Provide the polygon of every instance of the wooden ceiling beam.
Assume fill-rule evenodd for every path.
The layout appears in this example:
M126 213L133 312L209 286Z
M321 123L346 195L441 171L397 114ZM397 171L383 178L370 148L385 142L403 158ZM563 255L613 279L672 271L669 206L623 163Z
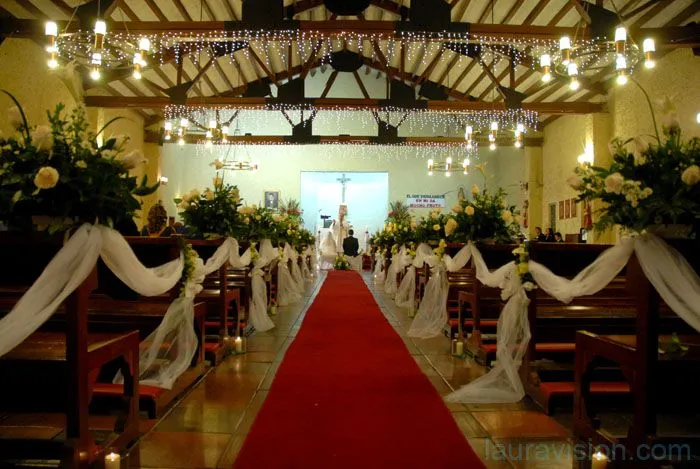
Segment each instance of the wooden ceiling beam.
M129 21L139 21L139 17L135 13L128 5L124 0L118 0L113 4L114 8L119 7L122 12L129 18ZM105 17L110 17L114 19L113 14L115 13L111 12ZM118 18L117 21L122 21L124 18Z
M537 4L531 11L522 23L527 26L525 27L530 27L532 23L548 4L550 0L540 0ZM576 37L575 35L571 37Z
M435 55L426 68L422 73L414 84L414 88L422 83L427 80L439 61L440 61L442 57L442 53L444 49L440 47Z
M592 23L591 17L590 16L584 7L579 0L568 0L568 1L576 10L584 21L589 25Z
M357 71L353 71L353 74L356 81L361 91L361 92L365 99L370 99L370 96L363 82L362 81L360 76Z
M461 83L466 77L471 70L476 66L477 62L477 61L472 59L469 64L468 64L452 86L450 89L457 93L457 89Z
M440 77L437 82L441 86L445 80L449 75L449 73L462 56L460 54L454 53L454 56L447 65L445 69L445 70Z
M34 5L31 1L27 0L15 0L19 5L19 6L38 19L42 20L46 20L48 18L46 14Z
M229 20L238 21L239 21L239 18L230 2L230 0L222 0L223 3L229 16Z
M652 6L664 0L649 0L640 6L631 11L627 12L623 11L622 19L625 20L629 19L646 10Z
M500 85L500 82L508 76L510 72L510 67L506 67L496 79L494 82L492 79L492 82L478 97L479 100L483 100L496 86Z
M258 64L271 81L273 83L277 86L280 86L275 75L260 58L257 54L252 47L249 46L248 49L249 53Z
M172 0L175 5L178 11L183 18L184 21L193 21L192 17L190 15L187 10L184 6L182 2L182 0Z
M89 107L160 109L172 103L169 97L162 97L85 96L85 104ZM523 109L535 111L542 114L582 114L607 112L603 103L578 102L545 102L523 103ZM243 109L265 109L269 102L269 98L253 98L219 96L213 97L190 98L186 104L191 106L212 107L223 107L228 106ZM423 101L429 110L458 113L463 112L489 110L502 110L506 108L502 102L464 101ZM316 109L334 109L339 107L363 110L382 109L383 100L377 99L335 98L311 98L307 101Z
M166 23L169 21L168 19L160 9L154 0L145 0L146 5L148 6L150 10L154 13L161 23L162 22Z
M204 10L211 20L216 21L218 20L211 7L208 1L209 0L201 0L201 4Z
M330 75L327 81L323 91L321 95L321 98L326 98L336 79L339 73L336 69Z
M233 83L232 83L228 77L224 72L221 66L221 65L217 59L214 64L214 67L219 75L222 81L225 83L229 90L233 89L234 87Z
M683 10L680 12L665 25L670 26L678 26L685 21L691 17L699 11L700 11L700 1L695 1L689 5Z
M453 21L460 22L464 16L469 5L471 0L463 0L463 1L459 9L454 17Z
M51 0L51 3L55 6L60 9L62 13L70 18L73 14L73 8L69 7L65 2L64 0Z

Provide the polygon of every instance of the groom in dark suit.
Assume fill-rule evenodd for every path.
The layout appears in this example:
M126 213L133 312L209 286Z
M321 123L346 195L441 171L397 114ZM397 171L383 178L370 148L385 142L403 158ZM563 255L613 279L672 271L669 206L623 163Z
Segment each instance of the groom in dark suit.
M357 238L353 237L354 232L351 228L349 231L349 236L343 240L343 250L344 254L348 256L353 257L357 256L359 251L359 242Z

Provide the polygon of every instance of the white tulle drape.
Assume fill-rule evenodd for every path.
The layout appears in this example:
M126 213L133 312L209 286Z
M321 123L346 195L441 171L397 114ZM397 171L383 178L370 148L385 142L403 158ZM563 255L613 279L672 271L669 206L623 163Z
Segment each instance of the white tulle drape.
M385 271L383 270L384 258L383 254L378 251L375 254L375 265L373 273L373 278L375 285L382 285L385 280Z
M337 253L337 247L335 239L334 240L333 235L329 230L326 234L319 247L320 254L321 260L321 269L327 270L332 268L334 264Z
M423 267L426 258L433 254L432 250L429 245L423 243L417 247L415 257L411 259L409 255L410 261L408 265L409 267L397 290L396 295L394 299L397 306L404 308L415 308L416 271L416 269Z
M279 251L273 247L270 240L263 240L260 245L259 253L260 257L256 260L250 273L251 279L251 287L252 293L250 305L250 322L256 331L264 332L275 327L274 323L267 314L267 289L264 278L265 273L264 269L269 266L272 268L274 263L279 258Z
M359 256L345 256L352 270L359 272L361 272L362 268L362 255L357 255Z
M466 265L472 255L472 250L477 249L469 242L453 258L446 254L440 259L437 255L433 254L424 257L424 262L430 266L430 277L426 285L424 295L415 318L407 334L411 337L420 338L431 338L440 334L447 322L447 311L446 307L448 292L448 285L447 272L457 271Z
M82 225L50 262L40 276L18 302L10 313L0 321L0 355L7 353L38 329L55 311L59 306L87 277L100 257L119 279L133 290L145 296L154 296L163 294L175 287L182 275L184 264L184 256L155 268L147 268L137 259L130 246L118 232L103 226ZM140 362L140 379L141 383L170 388L177 377L189 367L197 347L197 338L194 332L193 319L193 297L200 291L204 273L203 263L199 259L195 266L194 273L184 288L185 295L171 304L158 328L141 343Z
M397 279L397 275L405 269L412 261L412 256L409 255L405 246L401 246L401 247L396 254L392 256L391 263L387 271L387 276L384 284L385 292L393 298L397 294L399 285Z
M277 265L278 279L277 302L279 306L286 306L298 302L301 298L301 294L297 282L294 278L289 268L289 263L291 252L291 248L288 249L289 245L286 245L284 249ZM297 265L295 261L293 265Z
M611 282L627 264L632 253L636 254L643 271L660 296L675 313L700 333L700 278L679 252L655 235L648 233L641 236L624 239L604 252L571 280L557 276L544 266L534 261L529 261L529 269L539 288L566 304L576 297L595 294ZM524 388L517 371L526 352L530 337L527 309L529 302L514 263L510 263L489 274L482 259L477 259L478 250L475 254L477 278L490 286L499 286L503 289L502 298L508 300L499 318L497 334L497 364L488 373L446 397L446 401L468 403L506 403L519 401L524 395Z

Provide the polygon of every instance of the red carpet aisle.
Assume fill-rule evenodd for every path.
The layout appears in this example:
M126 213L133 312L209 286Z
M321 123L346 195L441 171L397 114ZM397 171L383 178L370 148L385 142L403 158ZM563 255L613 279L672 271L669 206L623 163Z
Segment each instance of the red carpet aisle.
M433 386L422 373L399 337L385 319L360 276L353 272L330 271L322 288L306 316L299 334L287 352L264 404L235 464L236 469L382 468L484 468L479 458L474 454Z

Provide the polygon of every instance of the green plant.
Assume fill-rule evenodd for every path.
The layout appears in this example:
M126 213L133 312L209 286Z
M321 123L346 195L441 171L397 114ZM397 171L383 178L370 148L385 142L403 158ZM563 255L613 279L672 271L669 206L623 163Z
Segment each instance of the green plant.
M529 269L529 253L530 243L526 241L513 251L512 252L515 258L514 261L523 286L526 290L530 291L536 289L536 283Z
M481 190L475 184L471 191L471 199L460 199L445 222L444 234L448 239L458 242L477 241L487 239L493 239L497 242L507 243L512 241L513 236L519 234L519 215L514 206L507 206L505 201L506 193L500 188L493 194L489 193L487 189Z
M301 217L302 213L300 202L291 198L286 201L282 203L279 210L281 214L285 214L285 212L288 216L297 217Z
M350 270L350 266L347 260L344 255L338 255L335 260L334 267L332 267L336 270Z
M244 206L239 209L239 213L241 218L241 223L237 225L234 236L240 239L254 241L260 241L268 239L277 244L281 238L281 227L279 222L275 221L275 214L272 210L254 205L252 206Z
M51 234L81 223L98 223L115 226L132 219L142 204L134 197L148 195L156 191L159 183L149 187L146 175L139 183L136 177L129 175L129 171L146 161L141 152L135 149L123 155L127 137L119 136L108 137L100 145L96 139L115 119L109 122L96 133L90 131L84 109L79 107L68 113L63 104L58 104L53 112L47 112L49 125L30 126L19 102L9 93L3 90L17 105L9 111L11 122L19 133L8 138L0 137L0 219L9 229L26 231L47 228ZM48 226L35 226L32 220L35 216L50 217Z
M194 229L197 235L208 236L212 235L227 236L234 236L240 223L238 209L241 204L240 194L237 186L225 185L222 178L217 175L213 181L214 190L207 188L201 193L195 188L181 198L175 200L181 210L180 214L186 226Z
M410 225L411 217L408 205L404 201L398 200L400 201L390 202L390 210L387 219L387 223L391 223L404 224L409 223Z

